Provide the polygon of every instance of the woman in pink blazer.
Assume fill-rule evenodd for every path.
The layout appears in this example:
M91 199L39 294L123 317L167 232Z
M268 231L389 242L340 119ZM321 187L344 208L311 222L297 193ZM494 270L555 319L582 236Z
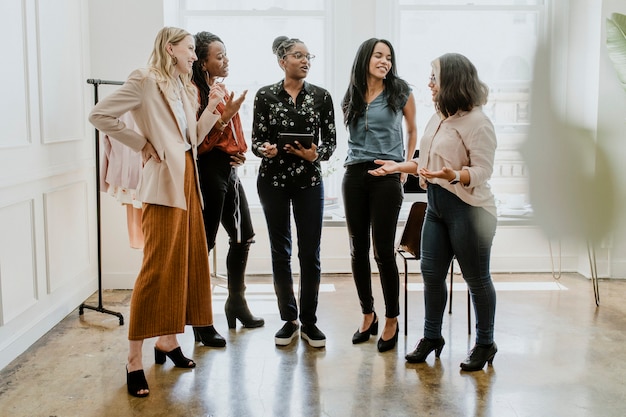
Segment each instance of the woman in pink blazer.
M154 348L156 363L163 364L168 356L177 367L194 368L196 363L183 355L175 334L184 332L184 325L191 325L200 328L226 343L213 327L210 275L208 253L202 218L202 204L196 162L198 145L219 118L214 112L221 97L216 89L206 109L196 122L197 90L191 82L192 64L196 59L194 37L182 29L165 26L157 35L148 68L133 71L125 84L97 104L88 118L95 127L142 154L143 165L142 176L136 193L143 204L142 228L145 238L143 263L135 283L130 306L129 335L129 350L127 370L127 386L129 394L139 397L147 396L149 391L142 364L143 339L157 337ZM142 135L126 126L119 117L130 111Z

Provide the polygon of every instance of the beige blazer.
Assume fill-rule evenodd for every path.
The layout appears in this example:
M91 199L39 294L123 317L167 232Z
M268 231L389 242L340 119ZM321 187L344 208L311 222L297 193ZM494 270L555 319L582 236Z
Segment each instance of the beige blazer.
M174 108L175 103L170 101L164 91L166 85L157 81L153 72L147 69L138 69L131 73L127 81L118 89L99 102L90 113L89 121L99 130L123 143L139 153L146 143L150 142L160 157L161 163L150 158L143 167L141 179L137 188L137 197L142 202L186 209L186 202L184 188L185 153L186 149L184 132L175 117ZM219 118L219 115L206 110L196 122L196 97L183 94L182 99L194 161L197 161L197 147ZM128 127L120 118L124 113L130 111L138 127L143 135ZM196 163L195 167L198 192L201 194Z

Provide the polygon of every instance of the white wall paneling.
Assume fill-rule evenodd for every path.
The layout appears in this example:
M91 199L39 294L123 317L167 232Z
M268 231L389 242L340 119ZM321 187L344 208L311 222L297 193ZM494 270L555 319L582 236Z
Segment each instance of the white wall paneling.
M18 0L4 0L0 17L0 39L13 40L5 42L3 50L4 59L0 69L2 88L2 94L0 94L0 114L3 114L3 122L0 131L0 147L25 145L29 142L28 127L27 96L28 92L27 77L28 60L26 46L23 41L26 29L23 2Z
M0 240L0 326L6 324L35 304L37 300L37 280L36 257L35 232L33 200L26 200L0 208L0 229L4 235L12 238Z
M83 23L81 6L84 2L80 0L61 0L56 2L44 1L37 1L39 58L43 139L45 143L84 139L85 125L85 118L76 116L83 114L85 106L84 100L85 82L83 63L82 46L82 39L85 34L81 27Z
M89 207L87 195L87 182L79 182L73 184L69 184L57 189L49 191L44 194L44 210L45 222L47 278L47 287L49 294L66 284L88 267L90 262L89 227L87 211Z
M87 4L79 0L64 0L53 2L42 0L5 0L0 3L0 32L7 41L0 73L3 85L0 106L1 127L0 143L0 368L5 366L55 325L95 291L97 286L95 215L95 179L93 130L87 126L86 99L91 92L85 81L89 62Z

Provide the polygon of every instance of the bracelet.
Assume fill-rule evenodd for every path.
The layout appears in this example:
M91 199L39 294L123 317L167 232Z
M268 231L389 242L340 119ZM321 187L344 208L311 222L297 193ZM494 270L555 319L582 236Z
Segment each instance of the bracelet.
M228 124L221 119L223 118L219 118L217 121L220 127L219 130L224 130L227 126Z

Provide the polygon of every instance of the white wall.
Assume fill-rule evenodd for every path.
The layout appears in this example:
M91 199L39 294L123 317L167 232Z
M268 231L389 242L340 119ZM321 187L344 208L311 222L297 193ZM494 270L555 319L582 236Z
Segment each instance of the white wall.
M45 2L33 0L4 0L0 6L0 34L7 48L0 71L3 81L0 105L3 128L0 135L0 369L17 356L93 293L97 286L93 134L86 117L89 88L85 82L88 64L87 4L79 0Z

